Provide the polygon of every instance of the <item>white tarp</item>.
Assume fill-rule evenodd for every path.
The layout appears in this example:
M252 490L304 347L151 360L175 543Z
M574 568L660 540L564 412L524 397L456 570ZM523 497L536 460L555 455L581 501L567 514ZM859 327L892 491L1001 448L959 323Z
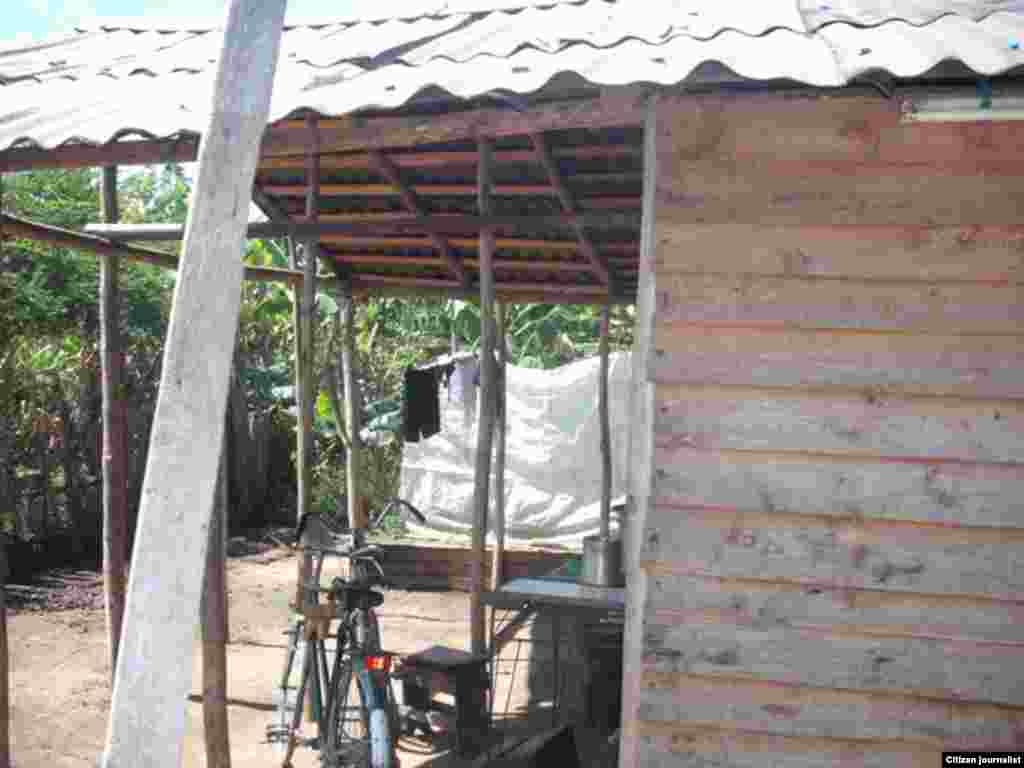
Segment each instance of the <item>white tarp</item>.
M597 408L600 364L596 356L551 371L507 366L507 447L505 477L505 509L508 540L571 545L598 531L601 484L600 428ZM399 494L427 515L428 526L412 526L414 533L469 534L472 530L475 447L478 419L474 417L467 426L462 402L450 401L447 388L440 386L441 432L427 439L404 445ZM629 439L628 422L630 403L630 352L610 355L609 407L612 438L612 501L625 494Z

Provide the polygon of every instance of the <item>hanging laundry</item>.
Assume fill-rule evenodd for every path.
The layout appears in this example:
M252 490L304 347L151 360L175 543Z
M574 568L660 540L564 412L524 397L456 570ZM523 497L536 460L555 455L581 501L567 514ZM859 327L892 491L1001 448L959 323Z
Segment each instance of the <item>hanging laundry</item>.
M417 442L422 438L428 438L440 431L440 413L437 378L434 370L415 370L410 368L406 370L404 378L404 438L406 442Z
M448 397L449 401L461 403L463 407L463 424L466 429L470 428L475 418L479 367L475 357L457 362L449 380Z

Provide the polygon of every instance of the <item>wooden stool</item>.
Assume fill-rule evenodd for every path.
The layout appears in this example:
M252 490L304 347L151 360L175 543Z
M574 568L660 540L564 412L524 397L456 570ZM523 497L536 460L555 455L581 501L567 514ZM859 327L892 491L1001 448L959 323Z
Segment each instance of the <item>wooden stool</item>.
M408 733L418 727L432 734L426 716L427 711L444 711L448 708L433 699L437 693L453 693L455 701L455 753L460 756L470 756L480 753L486 745L489 728L487 697L489 682L486 666L487 657L441 646L434 646L423 651L404 658L401 667L394 676L402 681L403 702L408 709L404 724Z

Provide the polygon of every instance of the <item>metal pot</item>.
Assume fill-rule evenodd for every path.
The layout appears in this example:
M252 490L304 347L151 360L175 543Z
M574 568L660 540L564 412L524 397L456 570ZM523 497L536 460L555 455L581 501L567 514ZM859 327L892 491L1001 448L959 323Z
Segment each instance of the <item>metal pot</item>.
M607 538L597 535L584 538L583 543L583 551L582 568L579 578L580 583L593 586L610 587L617 587L624 586L625 581L622 566L622 544L619 539Z

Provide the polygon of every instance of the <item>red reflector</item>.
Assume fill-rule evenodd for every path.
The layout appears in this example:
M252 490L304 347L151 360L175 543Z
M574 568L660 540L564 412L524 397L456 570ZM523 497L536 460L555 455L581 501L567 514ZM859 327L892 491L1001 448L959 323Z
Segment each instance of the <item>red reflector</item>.
M391 657L388 655L382 655L380 656L366 656L365 658L367 669L373 672L389 672L391 665Z

